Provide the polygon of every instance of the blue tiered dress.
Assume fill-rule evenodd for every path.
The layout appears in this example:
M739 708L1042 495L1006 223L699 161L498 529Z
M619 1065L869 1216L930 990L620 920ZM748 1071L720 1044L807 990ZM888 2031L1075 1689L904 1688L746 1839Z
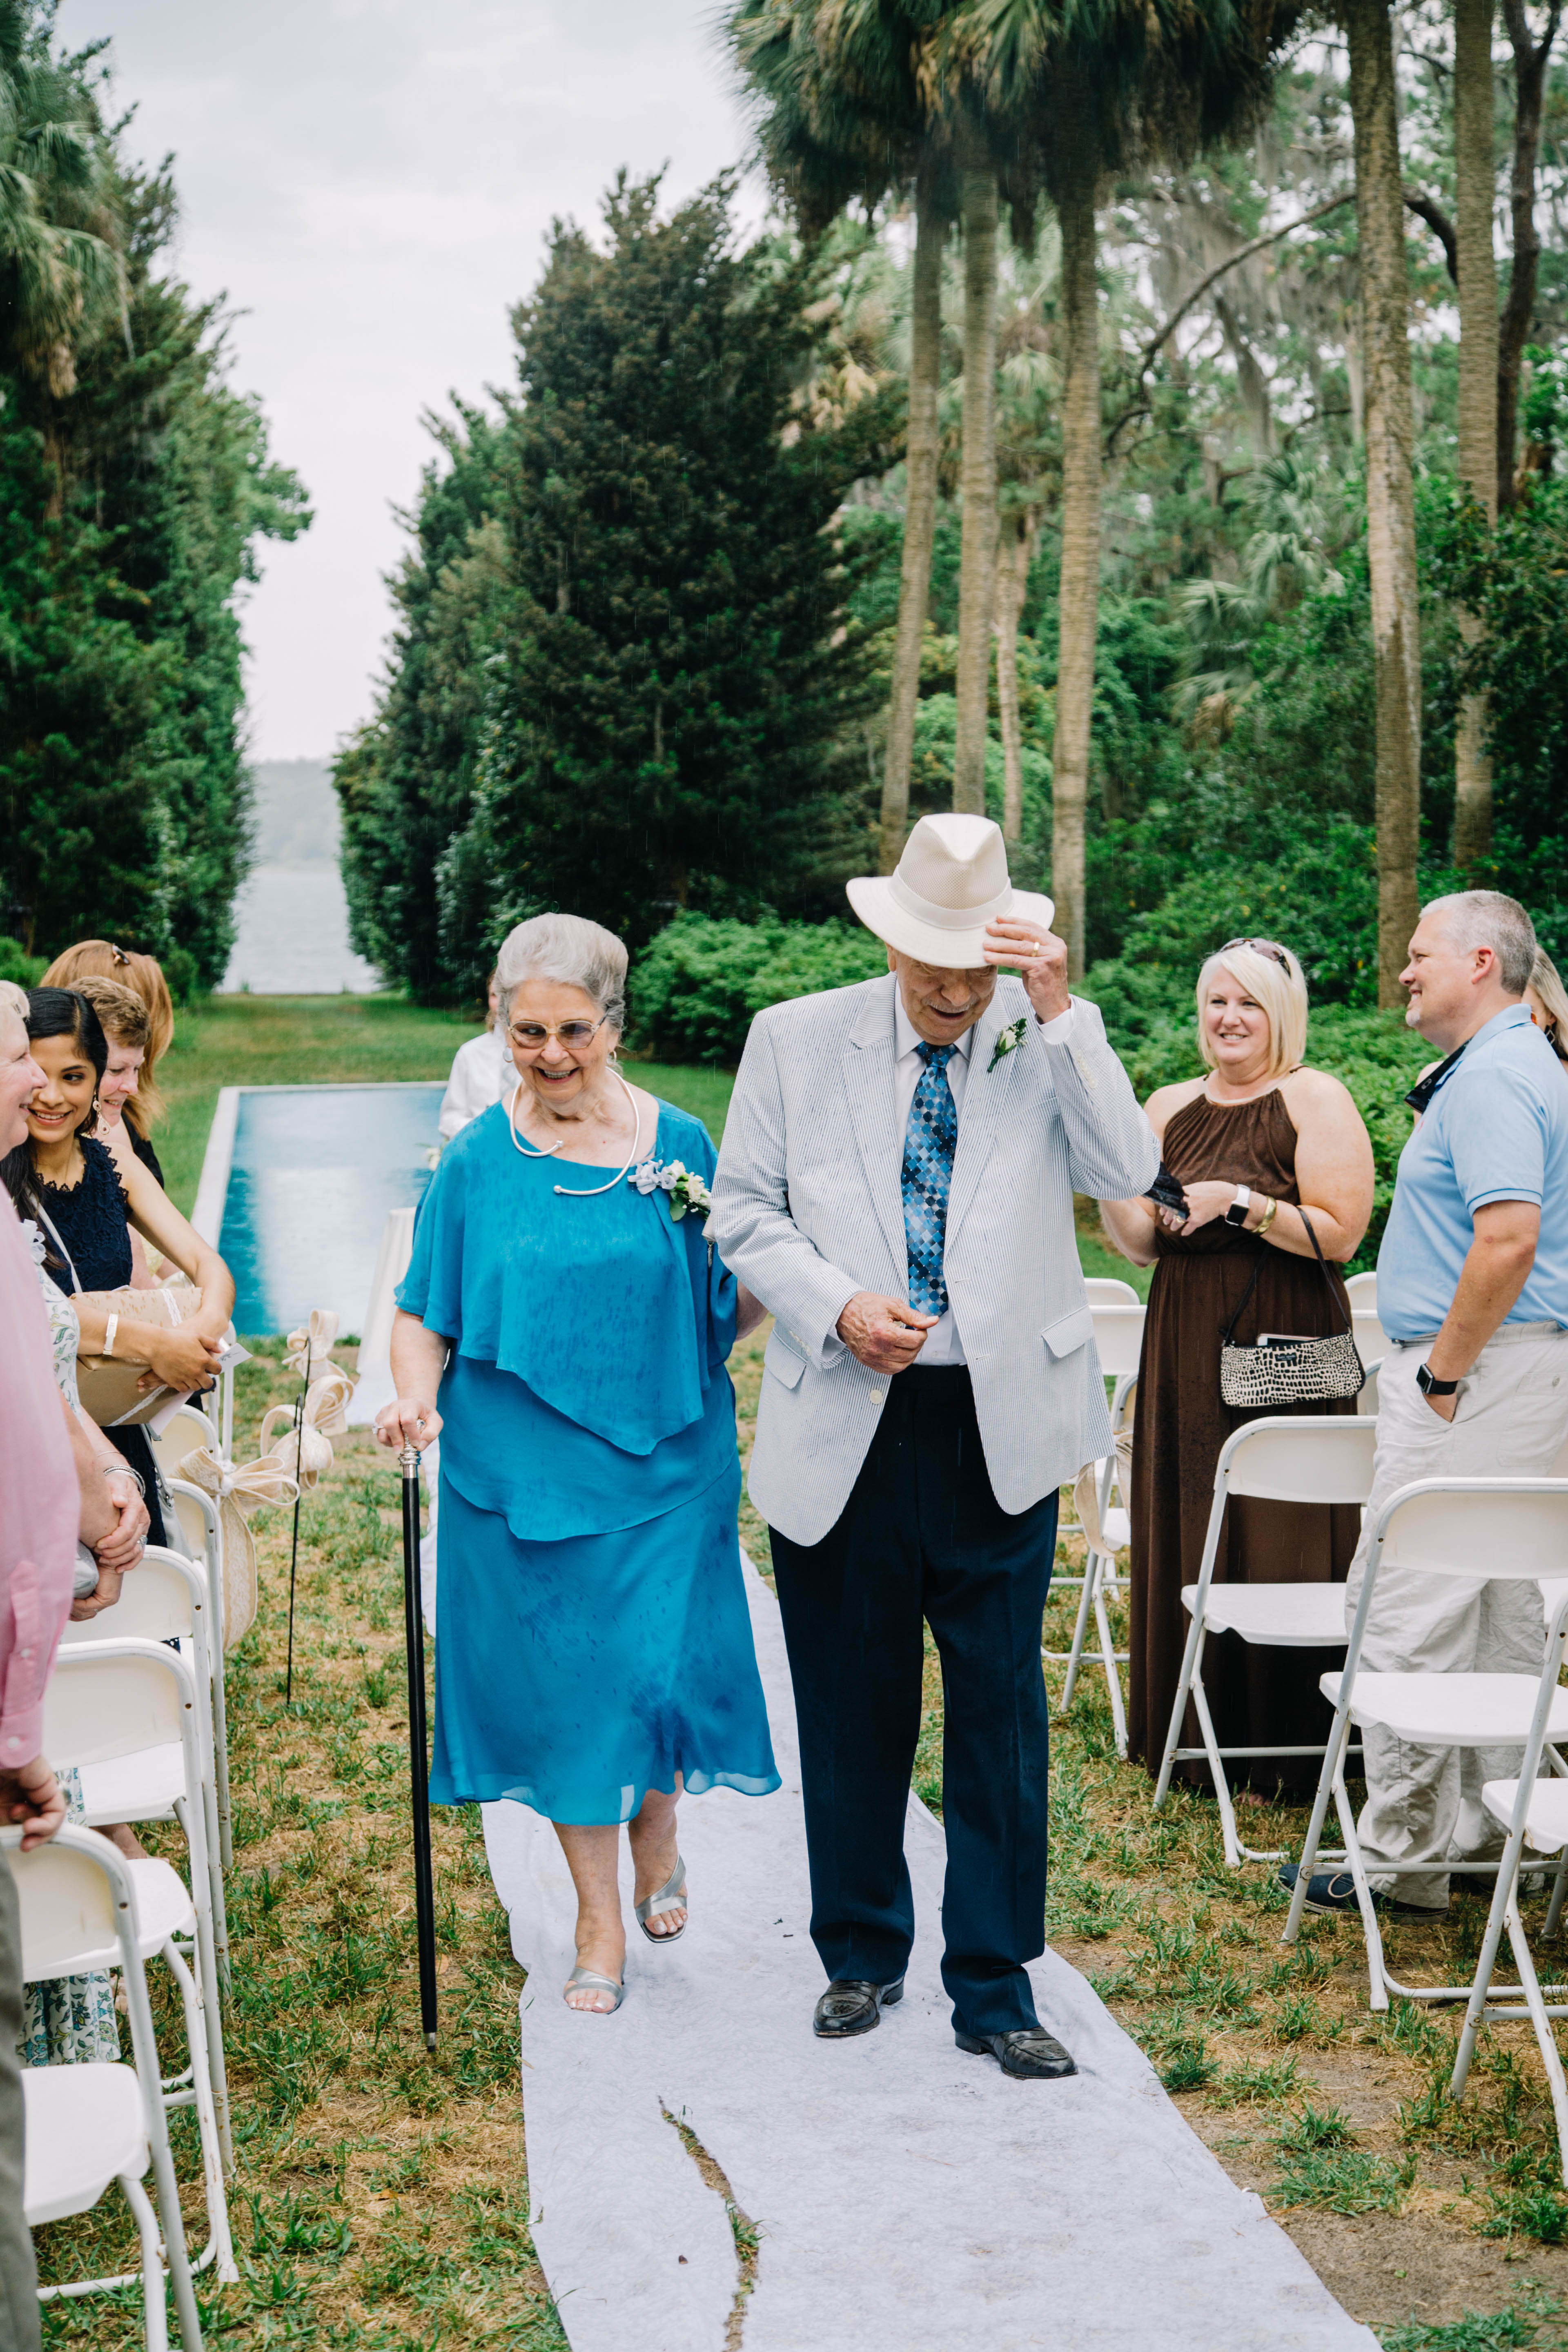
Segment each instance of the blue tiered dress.
M519 1153L502 1105L491 1106L449 1144L417 1213L410 1267L397 1302L453 1346L443 1381L433 1802L516 1800L564 1824L615 1823L635 1816L647 1790L731 1788L763 1795L779 1787L752 1637L736 1529L740 1476L727 1359L735 1333L736 1284L709 1247L700 1216L673 1220L666 1192L640 1193L629 1180L591 1198L561 1197L605 1183L614 1171ZM652 1156L712 1178L717 1154L701 1123L661 1103Z

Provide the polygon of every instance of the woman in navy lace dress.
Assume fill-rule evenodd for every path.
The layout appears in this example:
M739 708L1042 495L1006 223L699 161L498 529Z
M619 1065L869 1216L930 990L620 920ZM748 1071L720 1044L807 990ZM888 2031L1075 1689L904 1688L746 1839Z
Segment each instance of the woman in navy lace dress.
M128 1319L117 1321L111 1353L145 1365L157 1380L186 1391L207 1388L232 1308L235 1287L221 1257L197 1235L138 1160L120 1173L106 1146L93 1136L98 1085L107 1063L107 1045L97 1014L86 999L69 990L41 989L30 992L27 1029L34 1056L47 1078L26 1107L27 1140L0 1161L0 1173L21 1217L36 1221L44 1237L46 1272L76 1306L83 1355L106 1353L110 1316L92 1295L124 1288L132 1281L131 1224L177 1266L204 1292L201 1314L175 1329ZM151 1444L143 1429L123 1426L115 1430L115 1444L143 1482L153 1544L165 1541Z

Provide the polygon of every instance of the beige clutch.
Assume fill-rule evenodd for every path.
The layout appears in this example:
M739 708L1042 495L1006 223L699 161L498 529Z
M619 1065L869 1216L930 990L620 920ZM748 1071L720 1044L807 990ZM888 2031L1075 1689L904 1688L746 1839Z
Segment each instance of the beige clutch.
M137 1387L147 1368L122 1357L79 1355L77 1370L80 1402L90 1418L104 1429L148 1423L172 1398L185 1393L161 1383L145 1391ZM126 1321L152 1322L173 1329L200 1313L203 1297L202 1291L184 1278L153 1289L132 1288L82 1294L96 1307Z

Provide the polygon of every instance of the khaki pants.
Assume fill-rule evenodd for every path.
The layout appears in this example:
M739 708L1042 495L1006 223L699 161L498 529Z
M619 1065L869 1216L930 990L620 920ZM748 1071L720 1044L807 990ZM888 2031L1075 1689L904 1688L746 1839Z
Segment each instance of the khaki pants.
M1453 1423L1443 1422L1420 1393L1415 1376L1431 1341L1394 1344L1381 1369L1373 1481L1363 1533L1347 1580L1347 1627L1358 1602L1372 1529L1384 1505L1398 1487L1427 1477L1549 1475L1568 1435L1568 1334L1550 1324L1503 1327L1466 1377ZM1520 1749L1430 1749L1369 1728L1364 1742L1368 1800L1358 1826L1372 1885L1404 1903L1437 1909L1448 1903L1447 1873L1392 1869L1407 1855L1426 1853L1469 1862L1501 1854L1504 1835L1484 1812L1479 1795L1484 1781L1518 1775ZM1543 1607L1537 1582L1460 1579L1392 1567L1379 1572L1361 1664L1367 1672L1497 1672L1540 1675L1546 1637Z
M40 2320L32 2237L23 2217L24 2137L23 2095L17 2045L22 2031L21 1942L17 1897L8 1864L0 1858L0 2352L37 2352L40 2341Z

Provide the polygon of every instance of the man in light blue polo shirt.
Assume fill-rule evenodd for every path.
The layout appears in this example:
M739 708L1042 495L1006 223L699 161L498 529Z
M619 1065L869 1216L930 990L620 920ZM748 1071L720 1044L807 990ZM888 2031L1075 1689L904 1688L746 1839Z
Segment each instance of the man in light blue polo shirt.
M1378 1317L1394 1344L1380 1374L1376 1454L1365 1527L1399 1486L1430 1476L1549 1475L1568 1436L1568 1078L1522 1000L1535 960L1535 933L1524 908L1500 893L1475 891L1436 899L1423 911L1401 980L1411 998L1405 1020L1443 1055L1408 1097L1419 1117L1404 1151L1377 1268ZM1518 1750L1436 1750L1414 1747L1373 1727L1364 1738L1368 1801L1358 1824L1373 1885L1396 1911L1431 1916L1447 1906L1447 1872L1396 1868L1406 1856L1477 1860L1500 1851L1502 1839L1479 1805L1482 1781L1518 1774ZM1361 1662L1367 1672L1505 1672L1540 1675L1546 1628L1535 1584L1458 1580L1391 1568L1380 1573ZM1355 1907L1348 1872L1311 1879L1309 1907L1328 1911ZM1366 1536L1347 1580L1347 1612L1353 1613L1364 1569Z

